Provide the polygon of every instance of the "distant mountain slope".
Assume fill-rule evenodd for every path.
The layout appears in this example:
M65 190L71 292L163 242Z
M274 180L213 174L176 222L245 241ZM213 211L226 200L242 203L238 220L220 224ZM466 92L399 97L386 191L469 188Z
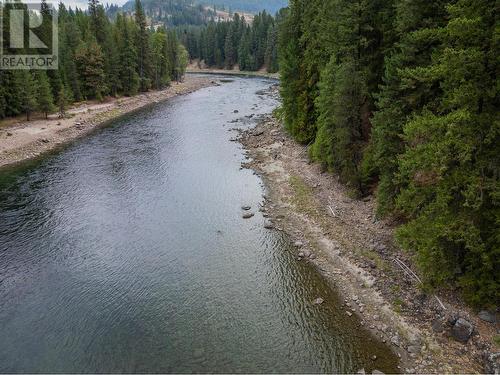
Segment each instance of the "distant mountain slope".
M147 17L155 24L164 24L168 26L199 25L205 24L211 19L216 17L216 13L200 3L196 3L191 0L141 0ZM123 6L123 10L129 12L133 12L135 7L135 0L130 0Z
M288 6L288 0L142 0L145 11L156 21L160 19L167 24L175 26L180 25L198 25L203 23L215 15L213 12L214 5L218 10L224 10L234 12L256 13L265 10L269 13L273 14L283 7ZM122 7L126 11L133 11L135 0L130 0Z
M223 7L227 10L238 11L242 11L256 13L265 10L273 14L277 12L280 9L288 5L288 0L198 0L198 2L211 6Z

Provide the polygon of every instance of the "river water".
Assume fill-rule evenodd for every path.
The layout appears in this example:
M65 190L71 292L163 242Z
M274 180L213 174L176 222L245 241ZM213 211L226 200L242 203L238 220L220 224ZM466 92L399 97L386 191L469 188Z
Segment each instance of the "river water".
M234 78L227 82L158 104L119 120L60 152L35 163L0 173L0 372L355 372L361 368L395 372L397 361L392 353L368 334L354 317L347 317L335 292L310 265L295 261L295 251L283 234L263 228L264 219L258 211L264 191L262 181L249 170L240 170L245 153L239 144L229 140L236 135L229 128L253 126L247 115L269 113L277 104L273 98L262 94L274 82L263 79ZM242 219L242 205L251 205L255 216L248 220ZM315 306L312 302L317 296L326 299L323 305Z

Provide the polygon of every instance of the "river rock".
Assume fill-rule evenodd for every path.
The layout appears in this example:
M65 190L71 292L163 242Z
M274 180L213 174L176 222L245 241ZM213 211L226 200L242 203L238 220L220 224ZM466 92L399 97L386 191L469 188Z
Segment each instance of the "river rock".
M272 221L268 219L267 219L264 224L264 228L267 229L274 229L274 225Z
M421 347L417 345L409 345L407 349L408 353L413 354L419 354L421 351Z
M372 375L385 375L384 373L380 371L375 369L375 370L372 371Z
M254 213L248 212L246 213L245 213L242 215L243 219L249 219L253 217L254 215Z
M455 323L451 330L451 333L454 339L462 343L467 343L471 336L474 330L474 326L468 321L462 318L459 318Z
M251 210L251 206L245 205L247 206L242 206L241 209L245 211L247 211Z
M320 297L319 297L313 301L313 304L316 305L320 305L324 303L324 299Z
M400 346L400 341L398 336L396 335L392 337L391 338L391 343L396 346Z
M299 248L303 247L303 243L300 241L296 241L294 244L295 247Z
M491 323L496 323L496 314L493 312L485 310L479 312L478 317L482 320Z
M493 374L500 374L500 352L496 352L498 353L489 353L487 354L485 367L486 369L486 373Z
M239 113L239 110L234 110L233 113Z
M432 328L434 332L438 333L442 333L445 329L445 328L441 320L437 319L435 319L432 323Z

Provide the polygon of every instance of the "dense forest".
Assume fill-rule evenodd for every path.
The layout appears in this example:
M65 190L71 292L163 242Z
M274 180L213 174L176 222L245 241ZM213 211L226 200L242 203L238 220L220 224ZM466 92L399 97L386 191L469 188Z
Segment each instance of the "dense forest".
M31 112L42 112L46 114L58 108L62 112L69 103L90 99L101 100L104 96L133 95L140 91L164 88L172 80L177 80L182 76L187 65L187 52L179 42L174 31L168 31L161 27L153 31L147 26L146 18L140 1L136 0L134 16L130 16L116 13L113 23L107 16L105 8L96 0L90 0L88 12L68 9L61 3L58 10L59 34L59 69L44 71L12 70L0 70L0 118L25 113L29 119ZM46 16L41 27L51 27L51 13L44 2L41 9ZM3 20L3 41L9 40L8 19ZM16 7L28 11L22 3L5 3L3 7ZM41 36L46 44L50 44L50 36L48 32ZM10 12L4 12L5 19Z
M179 39L187 48L190 58L202 60L206 66L213 67L231 69L236 65L243 71L255 71L265 67L268 72L278 72L278 54L277 50L278 30L278 24L282 16L282 12L278 13L276 19L264 11L254 16L250 26L237 12L231 21L216 22L211 20L206 27L189 27L179 29Z
M500 39L498 2L493 0L443 0L435 1L413 0L292 0L285 20L281 26L279 42L283 105L282 114L288 130L298 141L309 145L312 157L334 172L359 196L376 191L379 215L392 215L403 223L397 231L397 239L404 248L414 253L429 287L444 285L461 287L467 300L476 305L496 305L500 299L500 138L499 97Z

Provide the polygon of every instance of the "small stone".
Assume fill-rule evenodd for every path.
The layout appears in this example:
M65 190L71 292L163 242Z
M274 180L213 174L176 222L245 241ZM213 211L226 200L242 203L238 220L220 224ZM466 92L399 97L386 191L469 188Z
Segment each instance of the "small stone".
M486 311L488 310L484 310L479 312L478 317L482 320L491 323L496 323L496 315L494 312Z
M391 343L396 346L399 346L400 344L399 337L396 335L391 338Z
M294 244L294 246L298 248L303 247L303 243L300 241L296 241Z
M364 368L363 368L359 370L358 369L357 374L366 374L366 370L365 372Z
M319 297L313 301L313 304L316 305L320 305L324 303L324 299L320 297Z
M371 358L373 361L377 360L377 356L375 355L374 354Z
M463 318L459 318L456 322L452 328L451 333L454 338L458 341L462 343L467 343L470 338L471 337L474 330L474 326L469 322Z
M348 311L346 311L346 314L350 317L353 315L352 312Z
M312 260L316 259L316 256L313 252L309 257L310 260Z
M375 369L375 370L372 371L372 375L385 375L384 373L380 371Z
M272 221L268 219L267 219L264 224L264 228L267 229L274 229L274 225Z
M435 319L432 323L432 328L434 332L438 333L442 333L444 330L445 329L443 324L439 319Z
M419 354L421 350L421 347L416 345L409 345L407 349L408 353L415 354Z
M233 113L239 113L239 110L234 110Z
M8 136L12 136L13 134L11 132L7 132L6 136L7 135Z
M40 142L45 143L49 143L50 141L46 138L44 138L40 140L42 141Z
M242 215L243 219L249 219L253 217L254 215L254 213L246 212L248 213L246 213Z
M245 211L249 211L251 208L251 206L245 205L247 206L242 206L241 209Z

